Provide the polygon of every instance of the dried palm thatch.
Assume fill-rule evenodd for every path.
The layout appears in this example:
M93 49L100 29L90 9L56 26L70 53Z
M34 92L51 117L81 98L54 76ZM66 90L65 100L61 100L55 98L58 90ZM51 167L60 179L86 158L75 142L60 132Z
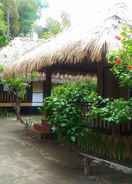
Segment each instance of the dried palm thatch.
M21 57L26 53L35 48L36 47L38 47L42 42L43 41L39 40L36 41L26 37L16 37L15 39L10 42L7 46L0 48L0 65L7 66L7 67L12 65L14 61L18 60Z
M21 38L22 37L18 37L16 38L10 42L10 44L2 48L1 47L0 54L0 65L7 67L11 66L14 61L17 60L25 54L31 50L37 47L43 43L43 41L42 40L38 40L36 41L25 37ZM70 80L70 81L85 80L91 80L91 77L87 75L86 76L80 75L79 74L75 76L69 75L64 75L57 73L52 75L52 82L55 83L61 83L66 82ZM45 80L46 78L45 73L38 73L35 79L31 79L37 81ZM29 75L29 81L31 78L30 77ZM93 77L92 78L93 80Z
M5 73L6 76L27 74L33 72L31 71L39 70L42 68L44 68L60 64L64 65L69 64L77 65L75 64L80 63L85 60L92 62L98 62L102 60L110 50L116 47L120 46L117 40L115 40L115 35L119 34L122 24L128 24L128 18L121 16L123 11L127 8L122 4L117 4L115 10L112 9L112 13L105 18L98 26L91 28L87 25L85 27L77 28L71 28L60 34L56 36L56 37L41 45L26 54L18 60L17 60L12 64L6 68Z

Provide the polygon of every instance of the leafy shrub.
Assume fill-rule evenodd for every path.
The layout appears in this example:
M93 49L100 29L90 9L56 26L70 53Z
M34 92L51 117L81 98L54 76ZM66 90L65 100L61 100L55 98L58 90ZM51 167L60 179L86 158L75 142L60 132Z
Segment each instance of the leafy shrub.
M5 46L7 43L8 45L8 40L4 35L0 35L0 47Z
M109 52L108 59L109 61L112 65L112 71L113 73L119 81L119 82L121 86L132 87L132 29L127 27L123 29L123 30L120 34L120 35L115 37L121 44L121 48L117 50L113 51L110 54Z
M129 122L127 121L132 120L132 99L126 100L119 98L120 99L109 100L108 98L104 107L98 107L97 105L93 105L90 112L89 111L88 116L94 119L99 118L100 118L109 123L116 124Z
M53 92L53 96L55 96L61 98L61 97L64 98L73 103L73 102L75 103L80 102L78 103L82 102L86 102L87 100L88 95L92 93L91 92L95 93L96 89L96 81L92 80L94 81L84 81L78 82L66 83L62 85L55 88L54 88Z
M79 139L80 139L85 136L87 131L86 127L88 122L92 122L90 120L100 118L105 121L114 125L122 123L125 123L132 119L132 99L126 100L120 98L118 99L114 99L104 98L100 96L97 95L95 91L96 86L95 83L91 82L82 82L80 83L74 83L64 84L60 86L54 88L54 89L51 96L47 98L46 99L43 106L42 111L46 113L48 120L51 125L54 132L58 138L62 140L63 139L67 141L74 142L75 142ZM85 102L88 107L88 111L86 112L85 110L85 116L83 116L82 110L80 104L85 104Z
M83 82L79 83L72 83L66 84L59 86L54 89L52 94L50 97L46 98L42 111L45 111L48 117L49 122L52 126L54 131L57 136L58 137L62 139L63 138L68 141L75 142L76 142L78 136L83 136L84 130L85 132L84 126L85 126L84 122L84 118L82 117L82 113L79 104L80 103L88 102L88 98L90 100L94 97L96 93L94 92L96 87L95 83L89 82ZM89 97L92 96L91 98Z

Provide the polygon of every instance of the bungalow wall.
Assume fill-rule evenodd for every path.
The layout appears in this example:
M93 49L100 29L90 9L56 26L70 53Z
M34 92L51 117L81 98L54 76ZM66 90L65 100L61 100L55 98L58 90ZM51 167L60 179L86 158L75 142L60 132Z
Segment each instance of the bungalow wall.
M124 88L126 87L121 87L118 80L116 79L111 70L111 66L109 65L105 62L100 62L97 67L97 90L98 94L106 98L117 98L121 97L122 98L127 99L130 97L132 97L132 89ZM103 132L110 133L110 135L113 131L113 129L111 125L105 122L103 122L98 119L97 121L93 121L90 128L94 129L98 129L102 131ZM131 122L127 122L129 123L119 125L119 126L114 129L116 130L114 130L116 134L122 134L127 135L132 133L132 124Z
M36 108L42 106L43 102L44 95L42 94L44 93L43 90L43 82L41 81L32 81L30 86L28 87L27 88L25 96L23 100L21 100L21 107L32 107ZM9 93L7 88L1 85L0 88L0 107L14 107L15 105L15 97L14 95Z
M111 98L117 98L122 97L126 99L127 99L132 96L132 89L124 88L126 87L121 87L118 81L113 74L111 70L111 66L107 64L100 64L98 67L98 72L97 76L98 80L98 86L97 88L98 94L102 96L108 98L106 97Z

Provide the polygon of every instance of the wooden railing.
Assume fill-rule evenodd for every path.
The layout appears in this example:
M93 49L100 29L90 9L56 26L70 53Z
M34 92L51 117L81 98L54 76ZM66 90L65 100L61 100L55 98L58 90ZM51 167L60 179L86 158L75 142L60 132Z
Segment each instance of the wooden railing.
M78 145L81 151L87 153L99 156L101 158L112 160L131 160L132 162L132 136L110 135L103 134L96 131L95 132L89 131L82 139L82 137L78 139Z
M118 125L115 127L111 124L107 122L103 121L99 119L94 120L88 119L88 116L86 119L86 124L87 128L93 129L97 129L104 133L108 134L112 134L114 130L116 134L122 134L120 135L124 134L123 135L127 134L125 135L131 134L132 136L132 122L125 123ZM82 115L84 116L85 119L85 117L88 112L90 108L91 107L87 104L81 104L79 105L82 111Z
M10 94L7 92L0 92L0 103L15 103L15 95L11 94ZM28 97L25 95L24 99L20 101L23 103L26 102L31 102L32 101L31 98L29 100Z

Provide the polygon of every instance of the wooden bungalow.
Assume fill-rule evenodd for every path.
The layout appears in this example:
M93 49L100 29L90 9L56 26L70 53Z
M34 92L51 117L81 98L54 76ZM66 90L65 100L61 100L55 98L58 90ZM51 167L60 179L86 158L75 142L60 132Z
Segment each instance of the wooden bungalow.
M110 65L108 64L107 57L108 52L112 50L120 47L120 41L114 38L119 33L123 24L129 24L128 20L121 16L122 9L124 9L124 5L118 3L116 11L114 11L108 16L97 26L90 28L87 26L83 27L71 28L58 35L50 40L34 49L33 49L18 60L16 60L13 64L6 68L5 72L5 76L9 77L13 75L27 75L34 71L40 71L46 75L45 88L47 95L50 95L51 87L51 81L53 74L82 75L84 76L88 74L97 76L97 90L99 95L106 97L123 97L128 98L131 94L130 90L119 87L118 81L115 78L110 70Z
M18 37L16 38L10 42L10 44L5 47L1 48L0 53L0 65L6 67L6 71L11 65L12 67L13 62L17 60L21 57L26 53L33 49L43 44L42 43L45 41L41 40L35 41L28 38L24 38ZM26 109L36 108L42 105L43 103L44 96L46 96L45 89L45 82L46 78L45 73L42 73L38 75L36 79L30 81L30 85L31 86L27 87L27 91L24 99L22 100L21 105L22 108ZM15 96L14 96L8 92L8 86L6 86L0 85L0 107L13 107L15 104ZM82 76L80 75L74 77L70 75L62 75L56 74L58 75L53 75L51 82L51 83L56 84L64 83L65 82L71 80L77 80L82 78ZM84 77L87 78L88 76Z
M128 19L124 19L124 13L122 13L122 8L124 11L124 5L118 5L116 11L113 11L111 15L107 16L99 25L91 28L89 26L72 28L72 27L43 44L39 46L27 53L4 70L4 76L7 77L23 75L25 76L29 75L34 71L39 71L45 74L44 88L46 96L49 96L51 92L51 82L53 75L58 75L59 77L66 74L67 76L71 75L73 76L80 75L84 76L89 75L97 77L97 90L99 95L112 98L121 97L127 98L132 96L132 92L131 89L126 89L120 87L118 82L113 75L110 69L111 67L107 59L107 54L112 50L118 49L120 46L120 41L114 38L119 34L123 25L131 25ZM131 153L132 147L132 140L131 136L116 137L112 135L107 134L101 135L103 134L97 135L96 132L92 139L88 137L87 145L84 145L84 150L93 153L101 154L110 159L132 159ZM93 129L112 129L109 125L104 122L98 121L91 123ZM119 127L120 131L124 135L131 135L132 127L130 123L124 125ZM123 151L119 152L122 145ZM93 142L92 140L99 140Z

